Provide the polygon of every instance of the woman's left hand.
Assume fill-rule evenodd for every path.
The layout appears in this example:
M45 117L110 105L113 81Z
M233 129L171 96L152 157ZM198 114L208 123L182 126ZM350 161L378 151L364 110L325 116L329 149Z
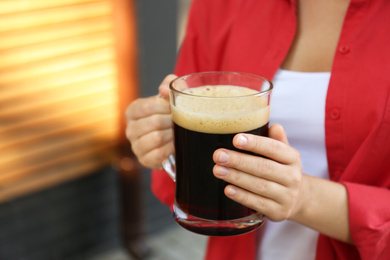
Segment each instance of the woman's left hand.
M225 189L226 196L239 203L264 214L272 221L280 221L293 218L295 214L299 211L303 197L303 178L300 155L299 152L288 144L287 137L283 129L280 125L276 124L269 128L269 137L271 138L247 134L237 134L233 140L233 144L236 148L259 155L259 156L247 154L225 149L219 149L214 152L213 159L216 164L213 170L216 177L230 183Z
M297 222L335 239L348 243L353 244L349 227L348 204L348 197L346 187L340 183L315 177L302 173L301 161L299 152L288 144L286 133L280 125L276 124L269 127L269 137L265 137L247 134L237 134L233 140L233 144L236 148L253 153L252 155L225 149L219 149L214 152L213 158L216 164L213 170L215 176L229 183L225 189L225 194L231 199L263 214L272 221L282 221L287 219Z

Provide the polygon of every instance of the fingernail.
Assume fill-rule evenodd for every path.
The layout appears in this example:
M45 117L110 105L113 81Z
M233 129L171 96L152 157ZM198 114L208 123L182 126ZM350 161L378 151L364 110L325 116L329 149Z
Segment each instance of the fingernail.
M226 188L226 193L227 195L232 197L232 196L236 195L237 192L236 189L233 188L229 186L229 187Z
M222 166L220 166L216 165L214 170L216 175L219 177L224 177L228 175L228 169Z
M219 151L217 155L217 161L221 163L224 163L228 161L229 159L229 154L223 151Z
M248 140L244 135L239 135L237 139L237 145L241 146L245 146L247 144Z

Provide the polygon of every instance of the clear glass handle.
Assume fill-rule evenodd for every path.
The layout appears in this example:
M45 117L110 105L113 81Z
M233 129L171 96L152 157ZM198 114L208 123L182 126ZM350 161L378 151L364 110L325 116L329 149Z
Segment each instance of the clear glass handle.
M173 155L171 154L167 159L162 162L163 167L164 169L171 178L174 182L175 181L176 175L176 168L175 159Z

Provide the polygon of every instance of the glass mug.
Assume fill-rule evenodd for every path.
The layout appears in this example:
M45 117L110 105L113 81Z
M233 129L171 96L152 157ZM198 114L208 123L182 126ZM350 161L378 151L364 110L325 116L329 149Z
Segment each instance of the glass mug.
M175 156L171 155L163 164L165 170L175 181L176 188L174 208L174 218L179 225L195 233L212 236L227 236L243 234L255 230L263 224L263 214L254 211L226 197L224 189L228 183L213 176L213 154L216 149L222 148L237 150L232 144L233 137L238 133L249 133L257 135L267 136L270 110L270 101L273 84L265 78L249 74L233 72L203 72L192 74L177 78L170 83L170 102L174 131Z

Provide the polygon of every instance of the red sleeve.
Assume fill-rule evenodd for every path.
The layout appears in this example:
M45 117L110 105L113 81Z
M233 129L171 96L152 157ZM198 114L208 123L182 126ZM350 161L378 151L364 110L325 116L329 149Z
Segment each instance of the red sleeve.
M175 183L168 175L165 171L152 170L152 178L151 189L155 196L163 203L167 205L171 208L171 211L173 208L174 199L175 191Z
M386 188L382 188L347 182L343 184L346 186L348 192L350 229L353 241L362 259L390 259L390 190Z
M205 34L208 34L207 30L202 29L202 25L205 22L203 18L207 19L207 15L203 13L202 3L198 0L194 0L191 4L188 15L188 21L186 29L184 38L181 46L179 52L176 62L175 71L174 71L176 75L181 76L193 73L202 71L201 68L205 71L208 63L206 59L208 58L206 46L209 44L205 43Z
M256 238L257 232L252 232L237 236L217 237L210 237L207 244L207 248L205 256L205 260L227 260L225 259L234 260L250 260L256 258L256 249L258 245L258 242Z

